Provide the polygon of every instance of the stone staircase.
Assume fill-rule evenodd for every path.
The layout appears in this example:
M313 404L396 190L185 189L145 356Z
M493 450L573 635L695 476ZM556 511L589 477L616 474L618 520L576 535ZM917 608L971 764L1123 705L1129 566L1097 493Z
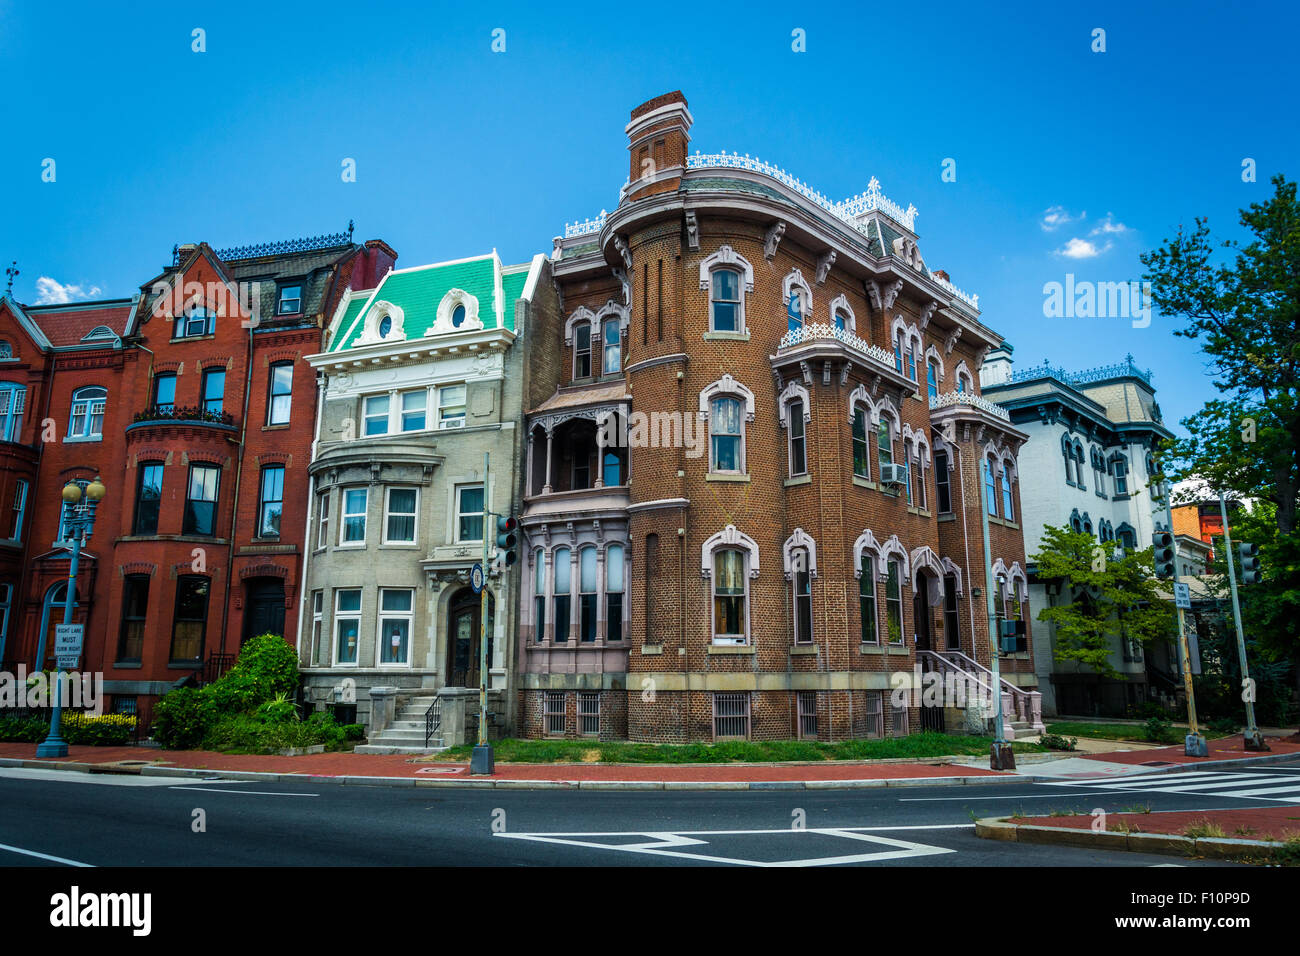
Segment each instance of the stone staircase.
M1041 694L1036 691L1026 691L1003 678L1000 684L1003 714L1003 736L1013 740L1042 734L1045 730L1041 714ZM989 695L988 699L992 699L991 691L993 676L989 669L968 656L958 651L918 651L918 658L923 658L932 668L940 673L952 673L972 682Z
M391 724L379 733L369 736L366 743L355 748L355 753L384 754L423 754L436 753L446 749L439 729L435 729L426 746L425 741L427 711L436 699L435 695L407 697L397 711Z

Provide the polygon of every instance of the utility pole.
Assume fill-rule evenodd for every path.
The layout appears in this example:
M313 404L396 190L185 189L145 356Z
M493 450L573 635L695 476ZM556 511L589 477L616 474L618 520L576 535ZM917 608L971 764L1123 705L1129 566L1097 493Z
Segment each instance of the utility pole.
M1223 522L1225 559L1227 563L1232 605L1243 687L1249 679L1246 649L1238 596L1236 577L1232 555L1232 542L1230 532L1230 526L1224 493L1220 490L1219 497L1221 518ZM1253 702L1254 694L1243 695L1247 720L1247 727L1243 734L1245 749L1255 751L1266 751L1270 749L1266 744L1263 737L1256 724L1255 714Z
M984 563L991 658L992 688L996 703L996 719L994 741L991 747L991 770L1007 770L1016 769L1013 749L1004 737L1004 717L1000 670L1000 635L997 631L996 592L992 571L987 490L990 477L988 458L982 459L981 486L978 494L981 506Z
M494 774L494 753L487 736L487 687L488 673L487 634L489 603L488 575L490 534L495 524L489 519L492 515L489 506L490 472L490 454L484 452L484 511L483 520L482 587L480 593L480 649L478 741L472 752L471 761L471 774Z
M1187 637L1184 612L1175 599L1180 651L1183 663L1183 674L1185 693L1187 700L1189 731L1185 738L1185 755L1191 757L1209 757L1208 745L1204 736L1199 733L1192 675L1189 644ZM1170 490L1165 490L1166 515L1173 551L1171 575L1176 591L1179 580L1177 554L1177 537L1173 533L1171 494Z

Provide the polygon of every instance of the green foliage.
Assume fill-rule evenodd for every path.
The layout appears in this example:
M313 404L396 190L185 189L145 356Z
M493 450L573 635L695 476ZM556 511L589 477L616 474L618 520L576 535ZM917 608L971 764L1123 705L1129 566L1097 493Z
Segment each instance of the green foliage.
M0 741L9 742L39 742L45 739L49 729L49 721L38 716L19 717L11 715L0 716Z
M73 711L63 711L61 719L61 728L64 739L70 744L104 746L121 746L130 742L135 728L136 720L135 715L111 714L96 715Z
M1049 733L1045 733L1040 738L1040 742L1047 748L1055 750L1072 751L1076 750L1078 741L1076 737L1068 737Z
M1116 561L1110 552L1114 545L1100 545L1106 552L1099 561L1098 543L1091 534L1074 532L1065 526L1044 528L1040 551L1029 560L1037 562L1039 580L1059 580L1063 590L1056 603L1039 610L1038 619L1056 625L1055 657L1061 661L1076 661L1107 677L1123 679L1110 660L1123 636L1146 646L1158 640L1169 639L1175 630L1172 605L1158 593L1151 548L1124 554Z
M192 749L199 746L215 722L218 712L213 699L207 688L200 690L194 688L184 687L170 691L156 702L153 714L152 737L163 747L169 749Z
M206 689L212 694L217 709L223 713L237 713L249 711L281 694L292 694L298 688L299 676L296 652L280 635L265 634L251 639L244 644L233 668Z
M255 713L256 719L265 724L275 724L295 721L299 719L296 706L286 693L278 693L275 698L259 705Z
M1177 738L1169 721L1160 717L1150 717L1143 726L1143 735L1145 740L1157 743L1174 743Z
M269 754L291 749L300 749L323 744L329 749L338 748L348 737L344 727L336 724L329 713L319 712L304 720L298 720L295 713L286 719L264 720L260 714L235 714L221 717L211 729L203 742L204 749L233 753L258 753Z

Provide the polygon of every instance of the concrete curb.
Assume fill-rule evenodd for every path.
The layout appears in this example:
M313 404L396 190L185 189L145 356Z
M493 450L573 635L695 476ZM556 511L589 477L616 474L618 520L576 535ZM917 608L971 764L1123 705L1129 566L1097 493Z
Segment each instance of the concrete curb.
M975 832L977 837L998 841L1069 846L1083 848L1229 859L1277 860L1281 855L1283 844L1277 842L1224 838L1194 838L1173 834L1106 831L1033 825L1019 825L1008 822L1010 818L986 818L976 821Z

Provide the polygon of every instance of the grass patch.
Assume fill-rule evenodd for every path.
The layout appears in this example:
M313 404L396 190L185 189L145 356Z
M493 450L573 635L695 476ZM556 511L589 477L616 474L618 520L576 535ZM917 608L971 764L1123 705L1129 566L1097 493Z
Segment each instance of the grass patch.
M809 761L920 758L988 755L991 742L989 738L947 734L928 731L897 738L849 740L835 743L794 740L762 741L733 741L716 743L670 744L647 744L613 741L541 739L531 740L508 738L493 742L496 761L513 763L634 763L657 764ZM438 755L437 759L461 761L469 758L474 746L468 744L449 748ZM1016 753L1041 752L1047 749L1037 744L1018 742L1012 745Z
M1064 721L1049 724L1045 729L1048 734L1099 739L1130 741L1148 743L1152 742L1147 735L1147 725L1142 723L1094 723L1078 721ZM1203 735L1211 739L1219 738L1230 735L1201 727ZM1186 732L1180 728L1175 728L1176 736L1181 736Z
M1139 803L1127 808L1119 808L1114 812L1121 813L1133 813L1150 814L1152 811L1150 804L1143 804Z
M1207 838L1223 838L1225 834L1222 828L1207 819L1203 819L1189 825L1183 829L1182 834L1187 837L1196 839Z
M1117 832L1126 834L1133 833L1141 833L1140 827L1126 821L1118 821L1108 825L1107 829L1111 832Z

